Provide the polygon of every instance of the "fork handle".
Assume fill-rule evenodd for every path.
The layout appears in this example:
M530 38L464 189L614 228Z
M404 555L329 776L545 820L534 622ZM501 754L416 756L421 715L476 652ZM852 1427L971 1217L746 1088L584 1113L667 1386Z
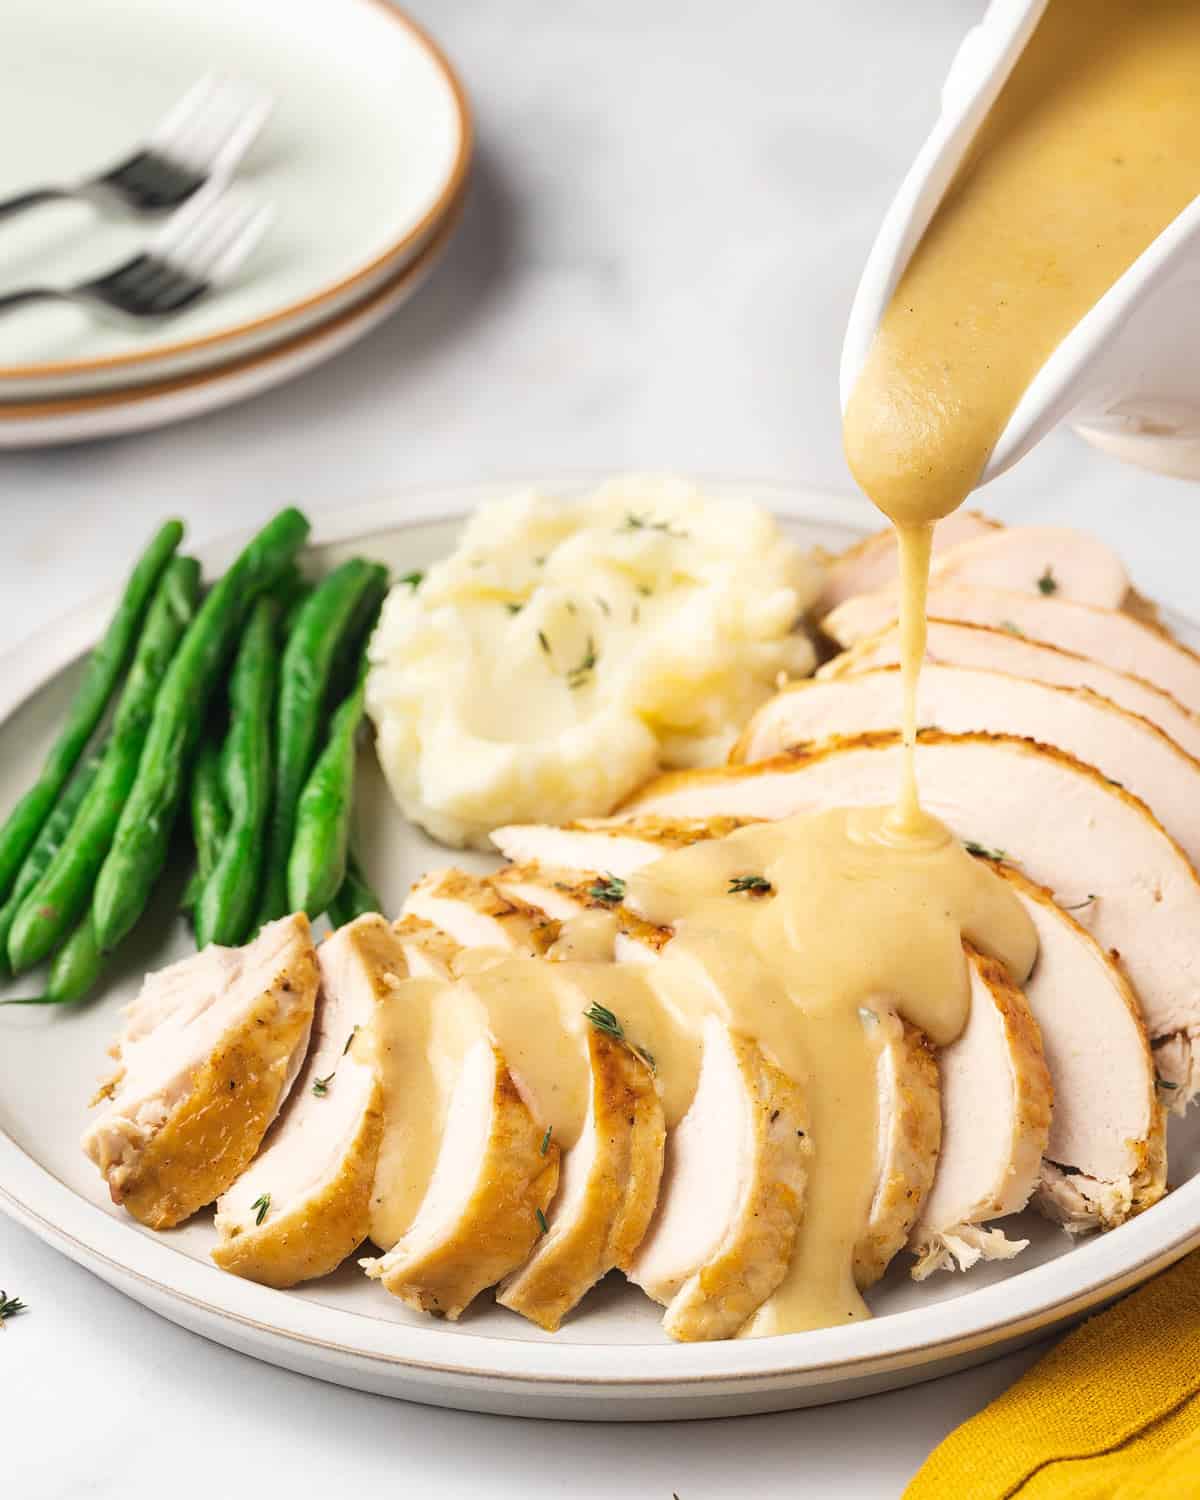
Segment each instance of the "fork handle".
M55 186L44 186L21 193L0 201L0 221L13 217L29 209L50 202L74 197L77 189Z
M0 295L0 315L19 306L43 300L60 300L65 294L59 290L51 288L32 287Z

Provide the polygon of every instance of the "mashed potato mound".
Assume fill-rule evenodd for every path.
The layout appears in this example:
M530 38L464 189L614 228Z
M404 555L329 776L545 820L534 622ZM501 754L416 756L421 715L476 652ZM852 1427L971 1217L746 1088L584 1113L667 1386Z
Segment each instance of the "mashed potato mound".
M659 768L712 764L722 759L751 713L774 692L780 678L810 674L815 653L799 622L821 588L821 566L782 534L774 516L754 502L713 499L682 480L631 478L608 483L586 498L564 501L530 491L481 507L467 524L455 553L432 567L417 587L402 582L391 591L371 645L367 694L383 770L404 813L444 843L488 848L489 831L503 824L605 815Z

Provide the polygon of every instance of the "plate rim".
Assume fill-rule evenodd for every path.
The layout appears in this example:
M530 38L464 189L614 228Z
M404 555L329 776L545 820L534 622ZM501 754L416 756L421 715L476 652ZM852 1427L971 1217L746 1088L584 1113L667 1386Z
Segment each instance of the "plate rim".
M459 132L455 156L438 195L419 222L355 270L320 289L285 305L215 332L183 339L148 350L61 361L0 365L0 384L105 375L173 361L218 348L221 344L261 335L299 318L305 318L326 303L351 296L356 289L378 277L390 263L421 247L444 215L452 208L469 172L475 145L474 117L464 84L445 51L422 24L386 0L354 0L391 20L408 33L446 82Z
M130 1280L143 1288L155 1310L218 1339L236 1329L260 1345L253 1351L279 1364L281 1353L320 1355L333 1369L384 1372L384 1378L424 1377L443 1387L449 1377L463 1394L484 1389L563 1391L593 1397L793 1390L924 1366L1025 1336L1084 1313L1148 1278L1200 1245L1200 1173L1176 1188L1162 1202L1122 1226L1074 1246L1070 1253L954 1298L844 1328L706 1344L603 1344L511 1339L410 1325L316 1302L235 1278L145 1233L78 1194L0 1128L0 1208L43 1240L125 1291ZM334 509L318 504L307 508L314 522L310 550L341 546L389 533L460 521L481 500L532 486L556 493L576 493L612 475L612 470L572 470L470 484L409 486L380 499ZM48 680L90 645L116 595L115 588L35 632L0 657L0 725ZM876 515L865 500L833 490L773 479L686 473L709 492L743 493L760 499L782 518L862 530ZM206 566L222 566L253 531L251 527L194 548Z
M142 402L163 399L241 375L260 366L282 360L341 331L405 291L418 285L440 262L462 220L466 197L466 185L447 207L438 226L416 255L361 298L348 303L329 317L313 323L268 346L247 351L220 364L164 376L137 385L23 402L0 400L0 439L6 423L54 421L62 418L134 406Z

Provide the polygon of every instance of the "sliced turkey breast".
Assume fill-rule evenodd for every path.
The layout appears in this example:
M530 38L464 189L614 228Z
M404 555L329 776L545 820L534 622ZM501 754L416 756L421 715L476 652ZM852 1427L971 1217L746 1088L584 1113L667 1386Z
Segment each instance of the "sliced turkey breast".
M1073 1232L1112 1227L1157 1201L1165 1191L1165 1120L1157 1096L1154 1062L1134 996L1118 965L1072 915L1058 907L1048 891L1029 880L1011 865L995 866L1013 886L1037 929L1039 949L1035 969L1023 988L1038 1027L1053 1088L1054 1109L1036 1197L1037 1207Z
M1105 609L1120 609L1129 594L1129 580L1123 564L1115 552L1095 536L1062 527L1030 525L992 530L944 551L934 560L931 570L931 585L953 584L1005 589L1015 592L1071 600Z
M820 619L845 599L887 586L895 580L898 570L896 536L893 528L889 527L864 539L828 561L825 585L812 611L814 618ZM933 553L935 557L959 544L1001 529L1000 524L976 512L960 509L937 522L934 532Z
M790 1261L803 1208L808 1159L812 1150L801 1088L767 1060L756 1045L730 1031L717 1017L705 1019L703 1062L693 1105L669 1137L663 1189L649 1232L626 1269L630 1280L667 1307L663 1327L676 1339L691 1341L732 1337L782 1281Z
M373 914L359 918L324 940L317 952L321 975L312 1042L297 1084L251 1165L218 1201L215 1225L219 1240L212 1257L221 1268L270 1286L285 1287L332 1272L368 1236L371 1192L383 1130L382 1088L375 1059L373 1025L376 1008L394 995L371 960L370 931L385 924Z
M1001 964L964 944L970 966L971 1008L964 1032L939 1054L943 1121L942 1148L934 1181L910 1240L918 1261L912 1275L920 1281L937 1269L968 1268L979 1259L1009 1258L1026 1247L1028 1241L1009 1241L999 1229L983 1230L984 1223L1021 1211L1034 1191L1049 1136L1053 1095L1038 1028L1024 995Z
M266 926L253 942L240 949L210 947L147 978L137 999L126 1008L124 1030L112 1050L118 1066L115 1075L99 1092L107 1107L83 1136L83 1149L106 1179L112 1199L149 1227L161 1230L179 1223L221 1195L248 1165L285 1098L308 1043L318 983L317 962L306 917L297 914Z
M861 1290L876 1282L905 1243L933 1179L939 1148L941 1121L937 1064L920 1031L886 1012L878 1020L884 1029L878 1061L879 1117L875 1187L868 1221L853 1253L856 1281ZM584 872L549 871L532 864L502 869L492 880L503 892L519 891L525 900L563 919L596 905L597 876ZM625 906L606 902L618 927L617 955L645 961L663 951L673 934L669 930L651 928ZM689 1109L705 1111L717 1096L698 1094ZM715 1127L701 1115L690 1128L704 1132ZM696 842L698 825L687 828L686 843ZM653 841L630 838L630 843L645 851ZM723 821L713 824L715 838L723 835L727 827ZM563 847L550 837L554 829L544 829L550 847ZM674 1079L662 1081L669 1098ZM704 1285L716 1288L716 1279L706 1277ZM526 835L536 841L538 831L528 828ZM665 851L658 843L653 858ZM633 849L624 858L637 858ZM677 1108L668 1115L677 1119Z
M1155 1202L1165 1190L1164 1117L1157 1098L1155 1063L1168 1080L1183 1085L1187 1079L1168 1070L1165 1055L1187 1047L1185 1042L1168 1044L1152 1055L1134 994L1119 964L1071 914L1056 905L1050 892L1007 863L993 866L1015 889L1039 934L1039 959L1022 989L1040 1032L1055 1103L1035 1203L1048 1215L1065 1223L1072 1232L1112 1226ZM880 1203L881 1194L899 1189L901 1211L907 1200L907 1183L919 1179L925 1161L931 1170L937 1151L936 1133L930 1148L922 1144L922 1133L936 1128L936 1070L929 1084L935 1095L935 1109L921 1108L912 1080L920 1077L920 1055L907 1059L890 1046L883 1052L880 1086L884 1096L908 1101L908 1109L886 1104L884 1113L895 1121L880 1160L890 1164L881 1173L871 1225L887 1227L881 1255L870 1255L871 1235L861 1242L856 1260L860 1288L875 1280L899 1247L893 1236L897 1218ZM501 871L496 879L503 887L515 877L536 901L535 867ZM628 838L631 850L642 846L637 824L610 823L608 836L613 846ZM564 901L565 877L556 872L552 885ZM536 845L539 833L525 829L522 845ZM916 1143L911 1157L903 1156L906 1141ZM907 1225L910 1229L921 1199L917 1198ZM561 854L563 841L546 839ZM924 1047L918 1034L907 1028L913 1041ZM613 847L612 858L620 862L623 854ZM1085 898L1081 913L1093 904Z
M572 1013L581 1018L574 1036L563 1034L564 1047L585 1047L591 1077L587 1113L579 1139L563 1145L561 1187L548 1213L548 1233L536 1243L532 1256L501 1286L497 1300L551 1331L609 1270L623 1267L642 1239L657 1201L665 1147L664 1114L653 1071L639 1052L582 1021L593 1000L608 1001L584 980L576 984L569 969L556 965L552 981L573 990ZM490 880L453 870L426 878L409 898L423 910L436 910L444 923L443 935L464 948L503 948L526 957L527 931L559 930L559 923L533 902L512 898ZM581 902L563 902L563 913L574 916L591 904L586 894ZM521 1074L519 1053L509 1052L510 1062L523 1088L530 1087ZM531 1011L522 1025L554 1024Z
M493 947L512 951L528 957L542 957L558 936L558 925L540 911L506 899L468 873L457 869L447 869L430 874L412 888L404 907L405 916L419 918L448 933L464 947Z
M740 819L661 819L649 818L639 819L638 846L629 841L620 845L620 853L614 850L608 837L609 819L580 820L559 826L543 825L513 825L496 829L491 835L492 841L505 857L516 864L534 863L550 869L557 867L599 871L621 877L668 850L686 847L688 843L732 832L740 825ZM560 836L565 856L559 857L553 845ZM605 858L623 858L627 862L616 864L605 863ZM523 842L531 830L534 842L527 848ZM595 851L589 858L589 847Z
M418 1213L404 1236L383 1257L360 1262L369 1277L379 1280L390 1293L414 1308L455 1321L476 1297L527 1260L547 1221L545 1215L558 1185L559 1153L555 1142L545 1140L546 1129L514 1082L499 1048L482 1036L467 1050L451 1096L435 1170Z
M1161 629L1124 611L1098 609L1054 596L1030 595L1004 590L950 583L931 587L928 602L929 618L1005 629L1016 635L1100 661L1111 669L1139 677L1176 698L1190 712L1200 712L1200 658ZM822 628L842 647L849 647L894 625L898 616L895 597L885 591L849 599L822 620Z
M1024 736L1067 751L1146 801L1194 864L1200 865L1200 764L1149 720L1130 714L1087 689L1059 687L994 671L930 664L922 671L918 693L918 723L954 733L981 731ZM754 716L730 758L750 763L834 735L848 735L899 727L902 692L899 667L883 667L844 678L794 683L766 703Z
M1076 916L1104 948L1117 951L1138 998L1149 1035L1156 1046L1178 1036L1188 1079L1174 1094L1181 1104L1193 1093L1190 1059L1200 1028L1200 960L1190 935L1200 930L1200 883L1185 855L1141 801L1066 753L1024 739L988 734L951 735L933 730L921 732L916 754L919 781L926 806L969 844L1009 853L1027 876L1052 890L1062 905L1082 904ZM820 807L887 804L899 783L899 735L882 732L832 740L807 751L749 765L667 775L650 784L624 811L625 818L730 816L773 819Z
M927 662L1001 672L1064 687L1086 687L1130 713L1149 719L1191 756L1200 758L1200 718L1155 685L1080 655L990 627L930 619L927 629ZM892 629L863 641L825 664L817 674L818 678L839 678L900 663L899 631Z
M588 1116L580 1139L563 1154L559 1190L550 1208L547 1233L536 1243L531 1257L500 1286L496 1300L551 1332L557 1330L565 1316L610 1269L627 1267L642 1241L657 1203L664 1160L665 1132L662 1107L649 1066L632 1048L593 1027L588 1037L592 1082Z

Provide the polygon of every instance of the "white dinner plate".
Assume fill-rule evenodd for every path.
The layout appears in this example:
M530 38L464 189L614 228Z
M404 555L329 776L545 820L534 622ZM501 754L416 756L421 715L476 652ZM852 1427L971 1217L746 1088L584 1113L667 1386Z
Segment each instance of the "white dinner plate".
M3 0L0 26L0 197L43 182L68 181L122 158L199 76L224 73L273 94L275 109L237 176L275 211L267 236L231 284L169 320L134 327L64 304L35 304L0 319L0 402L64 397L168 378L248 355L328 319L393 278L425 245L459 192L471 154L471 124L463 92L450 66L431 39L383 0ZM76 201L41 207L0 225L0 292L35 283L65 284L95 274L142 246L157 224Z
M208 1213L172 1232L154 1234L114 1208L77 1144L123 1001L132 995L143 971L190 952L190 937L174 914L183 870L162 883L156 911L133 937L105 994L77 1010L0 1009L0 1206L62 1252L169 1319L254 1357L346 1385L435 1404L516 1415L625 1420L706 1417L783 1409L852 1397L948 1373L1030 1341L1148 1278L1200 1243L1200 1134L1192 1122L1171 1122L1171 1194L1144 1214L1107 1234L1076 1242L1030 1212L1012 1226L1033 1243L1018 1259L912 1284L902 1256L869 1299L877 1317L854 1326L755 1340L679 1345L664 1338L652 1304L613 1275L594 1291L558 1335L548 1335L485 1299L458 1324L438 1323L410 1312L349 1262L334 1276L289 1293L268 1289L221 1272L207 1259L214 1237ZM78 675L78 658L100 631L112 598L78 611L9 655L0 671L0 805L8 805L30 780ZM424 567L448 550L463 512L515 487L496 485L419 494L318 516L314 553L323 565L357 552L381 559L399 572ZM422 871L457 859L407 827L389 801L369 750L362 757L358 819L364 862L391 910ZM758 497L788 518L798 538L840 548L874 526L866 504L827 494L753 482L706 482L711 492ZM236 551L233 542L205 552L205 564L221 567ZM544 484L551 493L567 493L595 481L552 479ZM1196 626L1173 620L1190 645L1200 642ZM487 856L466 857L481 869Z
M293 337L215 368L121 390L46 402L0 405L0 450L48 447L148 430L247 400L332 358L372 330L418 291L443 256L461 215L461 198L453 205L419 255L361 301Z

